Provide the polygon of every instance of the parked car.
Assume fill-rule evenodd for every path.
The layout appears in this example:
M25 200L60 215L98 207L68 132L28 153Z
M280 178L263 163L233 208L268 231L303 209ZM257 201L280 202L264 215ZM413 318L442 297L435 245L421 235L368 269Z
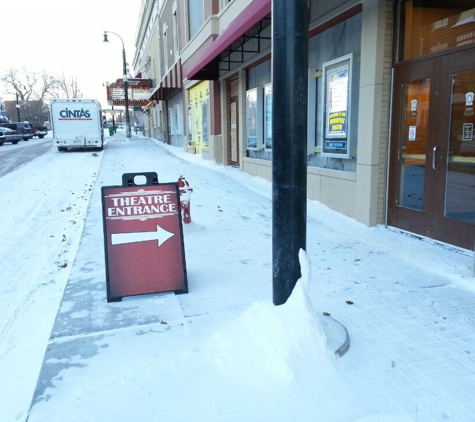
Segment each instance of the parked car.
M15 130L10 129L5 127L0 127L0 146L1 146L6 142L10 142L13 144L18 144L18 142L22 140L22 134Z
M22 138L24 141L28 141L28 140L33 138L33 132L29 123L21 122L16 122L12 123L0 123L0 127L5 127L19 132L22 134Z
M39 126L37 127L33 127L33 136L35 136L41 139L45 137L47 135L48 131L49 130L45 127L47 126Z

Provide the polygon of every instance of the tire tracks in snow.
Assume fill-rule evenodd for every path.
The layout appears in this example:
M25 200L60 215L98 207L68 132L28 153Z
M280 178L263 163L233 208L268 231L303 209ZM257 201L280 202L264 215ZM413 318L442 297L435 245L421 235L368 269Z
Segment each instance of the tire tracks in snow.
M0 227L0 242L2 246L0 254L0 360L3 353L18 346L19 341L29 341L20 337L22 328L17 326L18 317L34 302L43 298L44 292L51 298L56 297L59 304L80 240L91 192L101 163L102 155L89 152L74 152L61 154L51 147L50 151L0 179L0 195L3 204L2 223ZM58 307L50 310L52 324Z

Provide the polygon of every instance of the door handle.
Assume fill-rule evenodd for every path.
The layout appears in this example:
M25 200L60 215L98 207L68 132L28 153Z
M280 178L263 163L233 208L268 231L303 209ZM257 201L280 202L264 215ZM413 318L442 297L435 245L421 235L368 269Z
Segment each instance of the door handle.
M432 167L434 171L439 171L439 169L437 167L436 158L437 154L437 150L443 147L437 146L436 145L433 149L432 162Z

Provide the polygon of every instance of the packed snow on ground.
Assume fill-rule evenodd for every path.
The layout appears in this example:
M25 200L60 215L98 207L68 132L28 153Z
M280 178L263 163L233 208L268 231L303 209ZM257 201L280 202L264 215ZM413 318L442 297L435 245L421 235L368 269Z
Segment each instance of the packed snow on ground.
M0 178L1 217L0 230L1 255L0 260L0 407L1 420L10 421L20 420L29 404L42 361L45 348L79 243L90 196L100 164L101 156L93 157L85 154L57 156L49 140L45 139L41 141L33 140L16 145L4 144L0 150L0 154L23 153L34 143L50 143L49 152Z
M156 341L151 343L149 336L124 333L104 339L102 351L90 361L86 378L81 357L70 357L78 363L58 384L48 399L36 404L33 420L88 421L225 421L410 422L419 420L415 415L355 415L351 409L357 408L358 392L344 380L338 368L338 359L328 347L326 336L308 293L325 287L314 284L310 255L302 250L299 255L302 275L287 303L277 307L271 303L271 211L258 203L235 202L232 190L226 191L226 179L233 180L263 198L263 204L270 205L271 183L245 174L236 169L222 167L185 153L168 154L172 148L142 137L136 138L141 144L115 137L110 139L105 152L59 153L53 145L46 153L0 178L0 197L2 201L2 220L0 226L0 413L2 421L25 421L28 412L53 324L78 250L92 195L100 171L102 185L120 185L122 173L138 171L158 171L161 181L175 181L185 168L188 181L204 181L191 196L193 223L184 229L186 251L189 263L190 294L180 297L182 309L190 314L189 323L193 323L194 301L205 301L210 315L195 315L196 322L208 319L205 329L192 330L178 325L158 325L154 328ZM344 239L350 232L363 245L375 232L314 203L309 206L321 215L310 224L324 236ZM241 235L246 239L226 239L227 231L220 221L222 213L231 214L226 224L254 224L255 243L248 225ZM321 267L342 269L336 277L346 277L340 254L325 254ZM255 280L247 274L240 285L225 279L238 280L243 266L254 265ZM384 242L396 234L384 230L375 237L380 241L374 248L384 251ZM219 250L213 261L198 260L200 250ZM101 168L101 162L109 147L115 155L113 164ZM166 354L161 347L161 333L168 328ZM200 178L200 168L211 172L216 181ZM246 242L254 259L243 258ZM327 229L322 222L337 221L335 228ZM416 246L400 252L410 258ZM447 269L443 258L433 266ZM196 201L200 188L207 200ZM167 299L159 296L152 303L165 303ZM16 147L5 144L0 154ZM111 351L122 350L124 355L117 357ZM399 270L387 262L387 271ZM156 409L148 406L152 394ZM335 291L343 286L333 280ZM130 298L128 303L149 299ZM125 361L129 364L118 368L117 363ZM424 250L418 249L420 260ZM254 207L251 219L249 207ZM160 160L160 168L153 167Z

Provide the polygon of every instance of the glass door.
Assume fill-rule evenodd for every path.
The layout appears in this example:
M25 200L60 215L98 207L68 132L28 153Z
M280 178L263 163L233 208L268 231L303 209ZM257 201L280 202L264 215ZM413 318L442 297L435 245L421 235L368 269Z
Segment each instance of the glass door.
M422 60L416 60L404 65L396 65L394 71L394 94L391 135L388 206L388 224L415 233L468 249L473 249L475 238L475 139L474 130L475 54L468 48L458 52L444 54Z
M235 79L229 82L229 93L230 109L230 113L228 117L230 120L230 129L228 141L228 165L235 166L239 167L239 79Z
M444 214L446 218L475 225L475 148L474 125L475 121L474 110L475 76L475 69L468 70L452 73L452 91L450 109L450 131L448 155L448 165L446 179L445 206Z
M402 103L398 149L399 158L397 176L397 205L422 212L424 203L424 189L428 127L429 111L430 77L403 82L401 87Z

